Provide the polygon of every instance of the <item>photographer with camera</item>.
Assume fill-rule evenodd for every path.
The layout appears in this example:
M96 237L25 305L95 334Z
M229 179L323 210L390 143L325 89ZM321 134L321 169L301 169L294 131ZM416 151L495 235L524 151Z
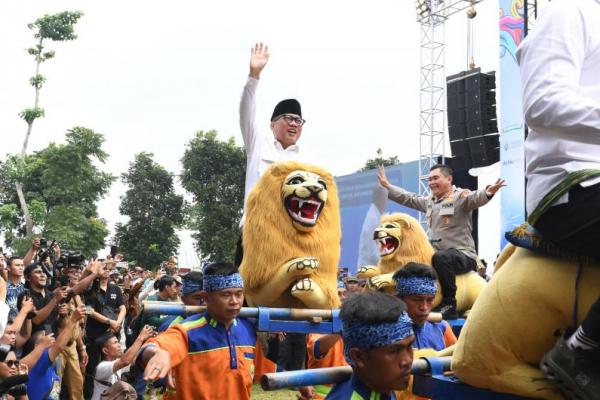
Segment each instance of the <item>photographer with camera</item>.
M91 378L97 365L100 360L100 355L94 345L96 339L107 333L111 333L120 339L120 333L123 321L126 313L126 309L121 289L116 285L109 282L109 270L103 268L98 277L93 283L90 289L84 293L85 304L92 308L89 313L86 328L86 345L89 356L89 361L87 366L84 387L85 398L91 397L93 390L93 379Z
M54 240L50 242L50 245L48 245L48 240L44 238L34 238L30 247L27 253L23 259L24 266L36 261L42 261L46 256L50 256L55 260L61 259L61 251L60 247L56 241Z

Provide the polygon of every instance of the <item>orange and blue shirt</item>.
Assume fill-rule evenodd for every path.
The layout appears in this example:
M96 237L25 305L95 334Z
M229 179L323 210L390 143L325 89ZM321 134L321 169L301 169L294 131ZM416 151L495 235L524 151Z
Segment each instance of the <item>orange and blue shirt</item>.
M307 335L307 352L308 356L307 361L307 365L308 369L323 368L343 366L347 366L348 364L345 359L342 339L340 338L328 352L324 354L320 351L320 339L326 334L319 334L314 333ZM329 392L332 386L328 385L318 385L314 387L316 394L316 398L324 398Z
M149 340L147 344L153 344L170 353L172 366L177 380L175 399L250 399L253 379L256 338L255 326L245 318L235 318L229 329L206 313L192 316L172 326L155 338Z
M346 381L336 384L331 390L325 399L332 400L397 400L393 391L388 394L381 394L372 390L360 381L355 374L352 374L351 378Z
M413 325L413 329L415 336L415 340L412 347L419 349L424 349L428 348L438 351L442 350L456 343L457 339L450 326L446 321L436 322L431 322L427 321L422 325Z

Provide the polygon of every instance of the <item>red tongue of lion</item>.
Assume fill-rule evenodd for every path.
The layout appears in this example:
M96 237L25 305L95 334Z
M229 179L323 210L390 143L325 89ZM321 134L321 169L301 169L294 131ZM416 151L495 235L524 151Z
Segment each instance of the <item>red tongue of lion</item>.
M394 245L393 240L389 237L385 239L385 248L390 250L393 249Z
M299 199L292 199L290 206L291 211L295 213L301 210L301 217L309 219L314 219L315 213L317 212L319 205L307 202L304 202L301 208Z
M318 208L318 205L316 204L305 202L301 208L302 215L304 218L313 219L316 212Z

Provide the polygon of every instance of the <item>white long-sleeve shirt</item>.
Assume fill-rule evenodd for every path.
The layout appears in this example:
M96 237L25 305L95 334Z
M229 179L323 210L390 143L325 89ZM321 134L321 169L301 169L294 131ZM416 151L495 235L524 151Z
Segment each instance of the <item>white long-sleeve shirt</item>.
M531 213L543 197L570 172L588 168L600 168L600 0L554 0L537 22L532 32L523 42L517 52L522 82L524 117L530 131L525 143L526 174L527 180L527 212ZM591 179L581 184L587 186L600 182L600 179ZM569 201L566 194L554 204L560 204Z
M297 160L301 155L299 146L297 144L289 146L284 149L278 140L276 140L272 132L265 133L256 128L255 113L256 115L256 91L259 81L249 76L243 91L240 103L240 126L245 149L247 156L247 161L245 187L244 208L249 193L256 184L260 177L271 164L278 161L293 160ZM241 223L245 222L245 211Z

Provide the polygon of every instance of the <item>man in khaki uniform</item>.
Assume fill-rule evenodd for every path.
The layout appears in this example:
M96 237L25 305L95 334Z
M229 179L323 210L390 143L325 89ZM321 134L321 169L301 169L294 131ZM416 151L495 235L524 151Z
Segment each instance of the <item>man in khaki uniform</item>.
M472 211L486 204L501 187L505 186L504 180L500 179L483 189L472 192L467 189L458 188L452 185L453 171L448 165L438 164L431 167L429 175L429 187L431 191L431 196L421 196L390 184L386 177L384 168L380 167L378 178L381 185L388 190L388 198L407 207L426 213L427 222L429 226L429 238L436 251L432 259L432 265L437 272L442 291L442 302L436 310L442 313L445 319L457 319L456 306L456 285L455 280L456 274L461 274L476 269L477 257L474 240L472 234Z

